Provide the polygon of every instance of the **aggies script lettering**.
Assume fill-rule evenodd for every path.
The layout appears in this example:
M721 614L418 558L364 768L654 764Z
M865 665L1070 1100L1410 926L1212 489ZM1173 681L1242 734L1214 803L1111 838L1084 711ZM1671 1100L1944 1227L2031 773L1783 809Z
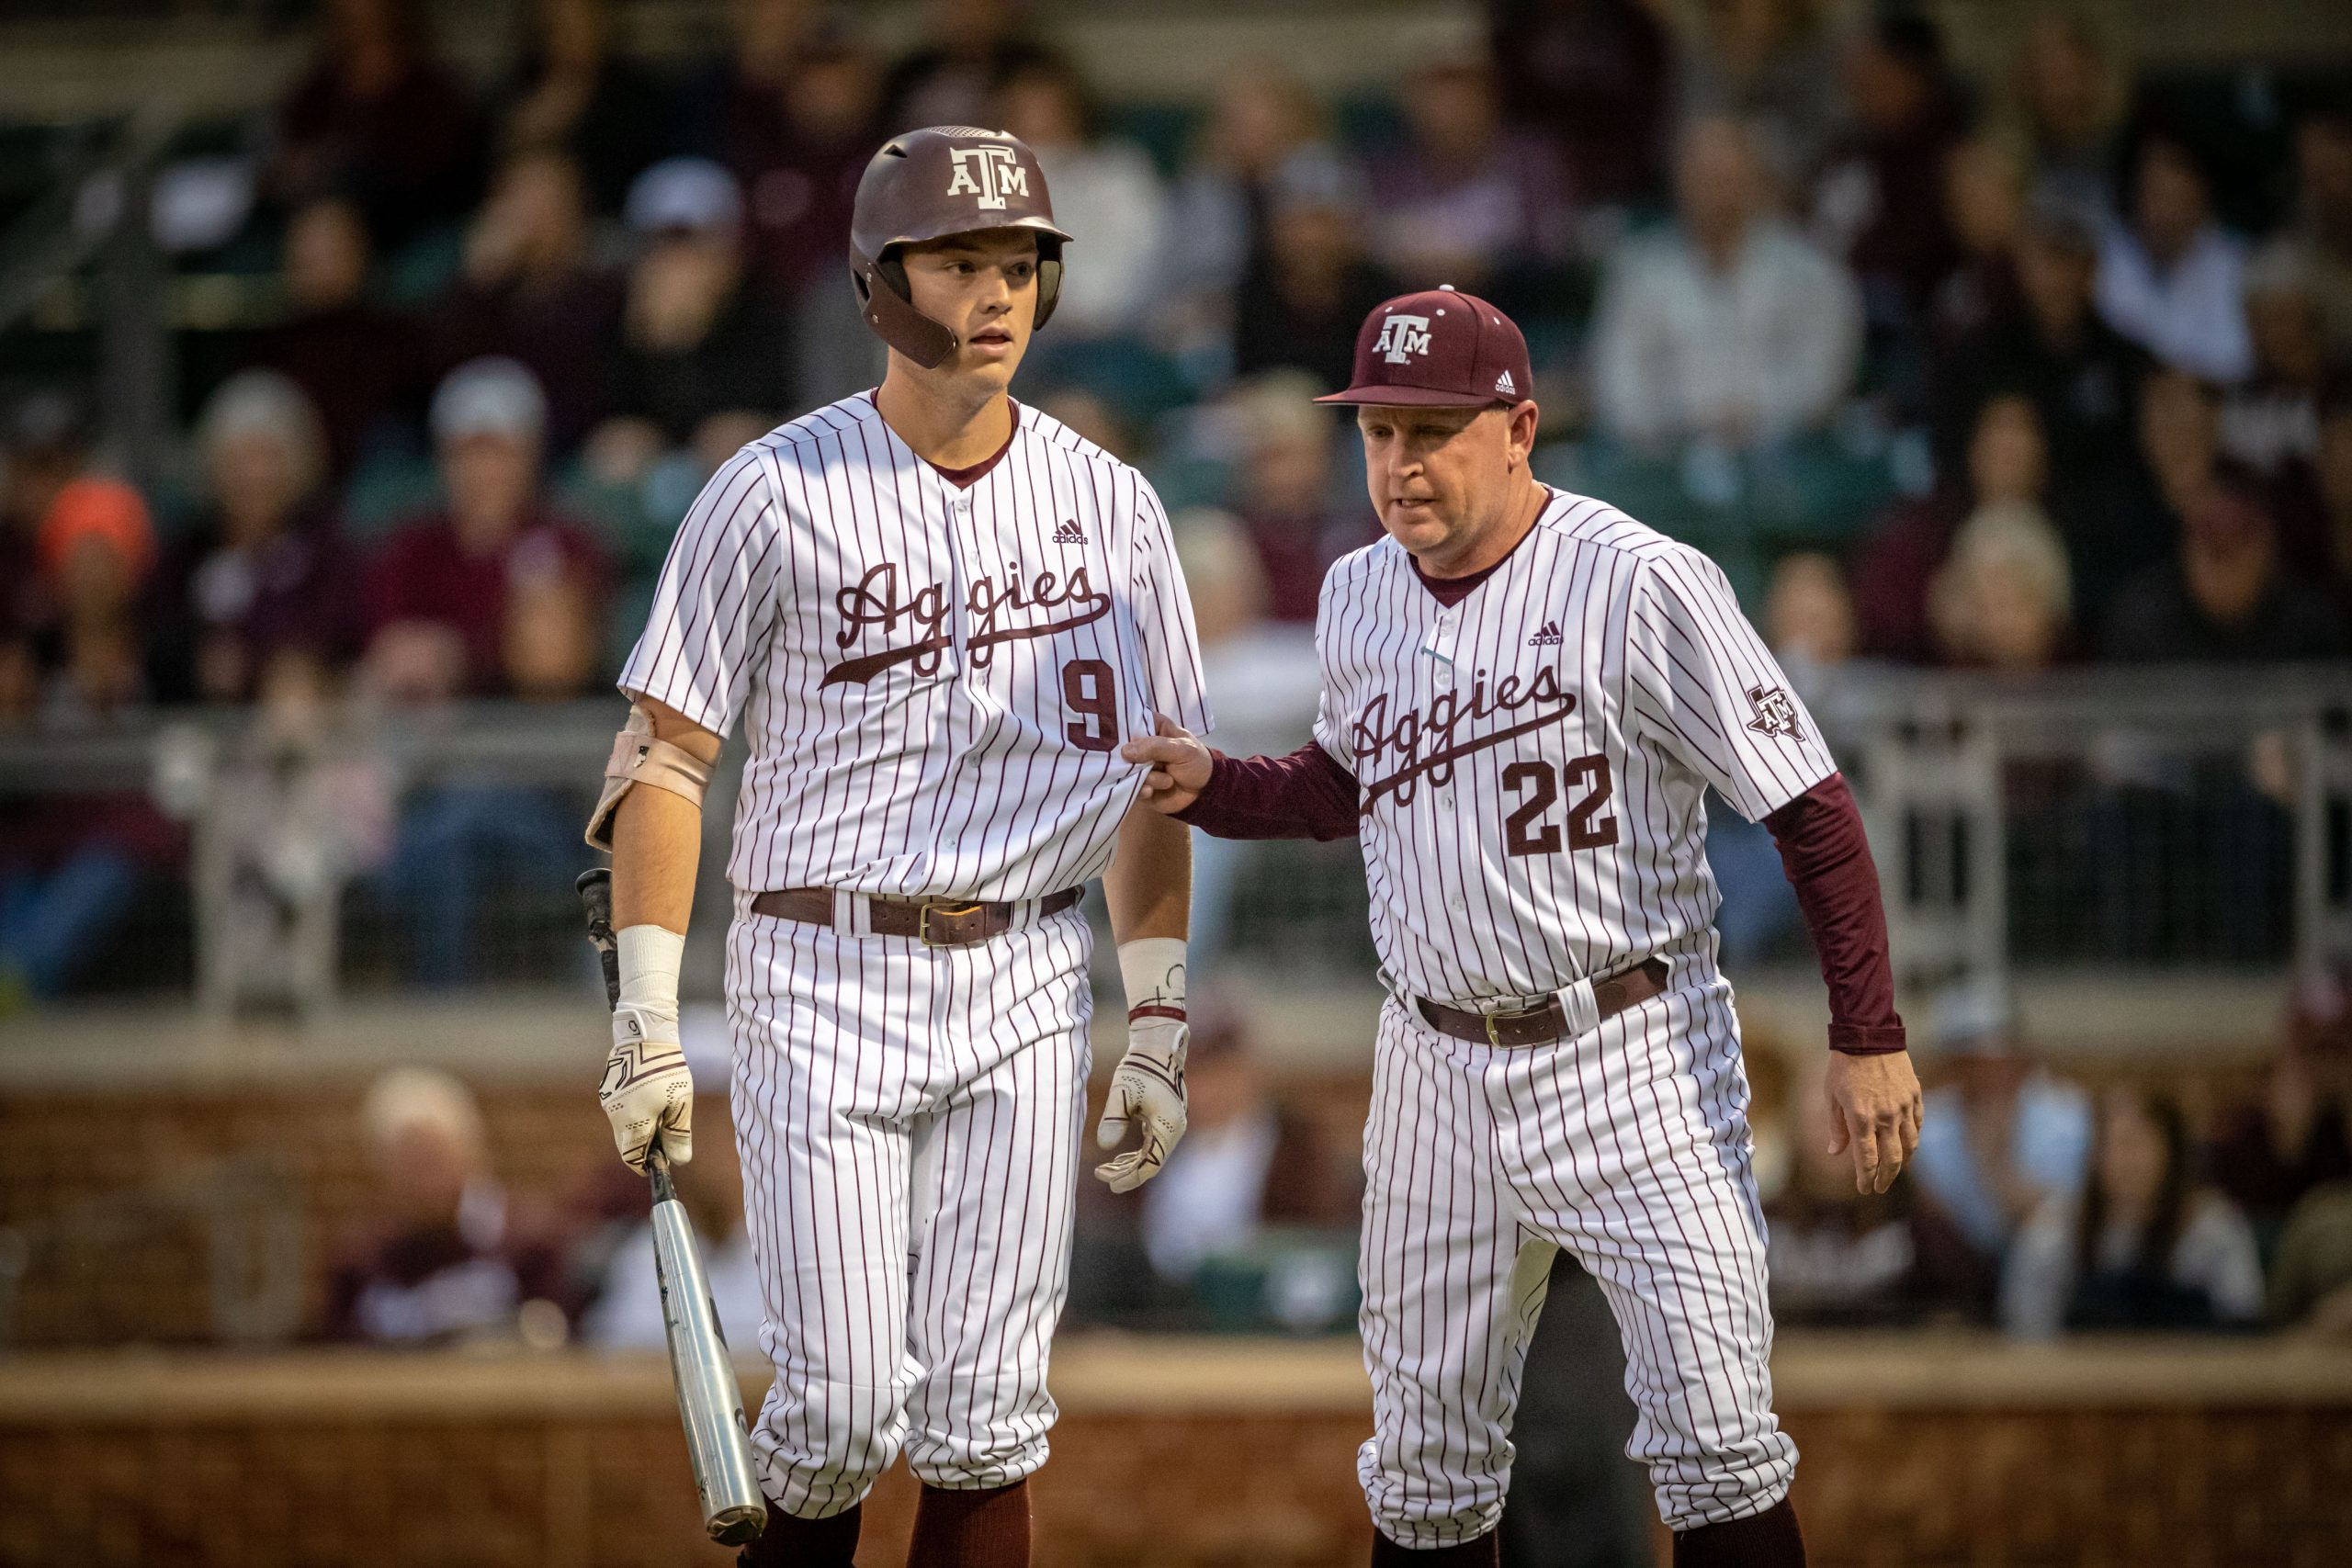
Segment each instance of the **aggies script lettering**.
M898 563L883 561L869 569L856 584L840 589L835 601L842 623L835 640L844 649L855 644L868 627L877 627L885 637L894 635L904 619L921 635L911 643L844 660L830 669L820 684L864 683L899 663L911 661L918 675L933 675L955 639L946 626L952 611L945 584L933 581L901 601ZM1008 563L1002 589L991 576L974 580L966 599L967 644L973 670L989 669L997 644L1051 636L1089 625L1109 613L1111 596L1092 590L1085 566L1075 568L1065 579L1047 570L1024 581L1017 563ZM1006 613L1033 612L1049 618L1000 626Z
M1546 667L1526 682L1516 674L1505 676L1490 689L1482 671L1476 679L1466 700L1455 690L1440 694L1422 709L1408 709L1390 721L1390 696L1385 693L1372 698L1351 726L1351 743L1359 779L1363 780L1362 812L1367 817L1382 795L1395 794L1398 806L1408 805L1424 776L1436 788L1450 784L1460 760L1563 719L1577 707L1577 694L1563 691L1557 670ZM1513 716L1513 723L1457 741L1454 731L1465 723L1501 715ZM1392 772L1382 777L1376 773L1383 759L1393 754ZM1517 719L1519 709L1534 707L1532 716Z

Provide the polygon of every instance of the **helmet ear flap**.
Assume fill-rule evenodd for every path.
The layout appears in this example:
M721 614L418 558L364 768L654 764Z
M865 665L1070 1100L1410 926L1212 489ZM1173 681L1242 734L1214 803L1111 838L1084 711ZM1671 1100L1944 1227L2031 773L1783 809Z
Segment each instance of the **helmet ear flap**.
M1038 238L1037 289L1036 303L1032 330L1041 329L1051 316L1057 303L1063 271L1061 243L1057 238L1041 234Z

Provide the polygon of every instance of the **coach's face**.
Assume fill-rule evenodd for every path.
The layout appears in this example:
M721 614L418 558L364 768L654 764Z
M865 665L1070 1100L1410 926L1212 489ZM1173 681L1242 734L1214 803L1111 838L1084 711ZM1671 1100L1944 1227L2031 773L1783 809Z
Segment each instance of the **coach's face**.
M1481 408L1367 405L1358 408L1358 421L1365 455L1369 495L1385 529L1436 575L1449 575L1452 563L1473 558L1492 531L1505 525L1524 491L1539 410L1532 399L1510 407L1488 405Z
M1038 254L1035 235L1021 230L995 230L958 235L908 247L901 252L912 305L923 314L948 326L959 338L959 348L933 373L979 378L999 389L1008 384L1024 355L1034 329L1038 287Z

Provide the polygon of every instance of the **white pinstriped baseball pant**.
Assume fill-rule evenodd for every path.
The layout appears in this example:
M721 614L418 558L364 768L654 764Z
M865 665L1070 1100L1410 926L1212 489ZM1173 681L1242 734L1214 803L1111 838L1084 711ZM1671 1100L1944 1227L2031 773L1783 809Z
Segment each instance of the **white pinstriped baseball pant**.
M910 939L860 936L748 913L740 893L729 949L728 990L735 1055L732 1115L744 1167L746 1219L764 1295L761 1342L776 1373L751 1436L764 1493L790 1515L822 1518L859 1502L902 1448L917 1478L951 1490L1006 1485L1043 1465L1057 1409L1045 1386L1050 1337L1066 1299L1088 1053L1090 931L1075 910L970 947L928 949Z
M1434 1032L1394 997L1383 1008L1364 1156L1367 1187L1361 1265L1364 1351L1375 1394L1375 1434L1360 1450L1358 1471L1375 1525L1393 1540L1416 1549L1454 1544L1493 1529L1500 1517L1513 1451L1508 1436L1555 1249L1567 1247L1604 1289L1621 1328L1637 1423L1628 1453L1649 1466L1661 1517L1679 1530L1761 1512L1786 1495L1797 1453L1771 1414L1763 1221L1751 1169L1745 1077L1728 985L1718 978L1692 983L1625 1010L1575 1040L1540 1048L1471 1044Z

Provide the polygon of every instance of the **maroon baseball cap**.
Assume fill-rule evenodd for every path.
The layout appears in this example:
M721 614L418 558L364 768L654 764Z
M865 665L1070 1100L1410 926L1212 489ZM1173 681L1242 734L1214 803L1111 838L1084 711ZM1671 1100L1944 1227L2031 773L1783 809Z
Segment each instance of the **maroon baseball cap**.
M1352 383L1345 391L1317 399L1319 403L1430 406L1512 405L1531 396L1532 376L1527 344L1519 328L1493 305L1448 286L1390 299L1372 311L1363 324L1356 343Z

